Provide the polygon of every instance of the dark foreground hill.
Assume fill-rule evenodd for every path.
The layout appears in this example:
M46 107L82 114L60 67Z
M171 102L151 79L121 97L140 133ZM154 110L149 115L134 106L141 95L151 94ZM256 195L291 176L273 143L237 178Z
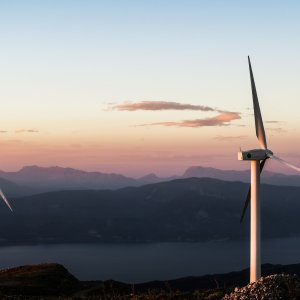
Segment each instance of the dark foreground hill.
M117 190L89 191L68 191L54 192L13 199L12 204L15 212L11 213L4 205L0 205L0 215L1 223L0 230L1 244L64 243L130 242L182 242L205 241L220 239L239 239L248 237L248 215L243 225L239 224L240 215L248 188L247 184L239 182L228 182L206 178L190 178L154 184ZM262 185L262 234L264 238L300 236L300 221L299 217L300 205L300 187L290 187Z
M111 280L105 281L97 281L87 282L79 281L62 266L58 264L48 264L50 263L32 266L24 266L0 271L0 293L1 299L45 299L86 299L211 299L221 299L227 293L232 292L234 287L239 286L244 286L248 279L249 269L225 274L208 275L196 277L189 277L166 281L156 281L138 284L128 284ZM287 266L266 264L262 266L264 276L285 273L300 276L300 264L288 265ZM291 299L287 297L281 299Z
M80 287L80 282L61 265L48 263L49 264L22 266L15 268L0 270L0 290L2 295L29 295L33 296L44 295L67 295L78 290Z

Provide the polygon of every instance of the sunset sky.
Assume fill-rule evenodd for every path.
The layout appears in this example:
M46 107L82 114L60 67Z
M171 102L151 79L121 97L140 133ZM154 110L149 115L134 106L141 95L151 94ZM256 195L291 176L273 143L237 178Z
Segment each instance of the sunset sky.
M250 55L269 145L273 152L292 163L300 166L300 44L299 36L300 22L300 1L296 1L151 0L70 0L36 1L26 0L0 0L0 97L1 101L0 142L1 150L0 169L15 171L26 165L52 166L56 165L97 171L122 173L131 176L140 176L153 172L161 176L180 174L188 167L194 165L211 166L224 169L249 169L249 163L237 161L237 153L240 148L259 148L255 135L252 101L247 56ZM291 172L274 162L268 164L267 169L285 172Z

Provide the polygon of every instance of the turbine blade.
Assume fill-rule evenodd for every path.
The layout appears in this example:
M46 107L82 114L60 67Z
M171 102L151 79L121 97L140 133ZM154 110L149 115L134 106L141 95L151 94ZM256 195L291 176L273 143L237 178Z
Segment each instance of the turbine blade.
M1 196L3 200L11 211L13 211L12 208L9 203L6 197L1 189L0 190L0 196Z
M246 198L246 199L242 213L240 220L240 222L241 224L243 220L248 207L250 202L251 196L251 186L250 184L248 191ZM264 167L265 163L267 159L264 159L264 160L260 162L260 173L261 173Z
M250 184L248 191L246 198L246 199L243 209L242 214L240 220L240 222L241 224L243 220L248 207L250 202L251 194L251 186Z
M259 104L258 99L255 83L251 65L250 59L249 55L248 58L249 67L251 83L253 101L254 113L255 118L256 134L257 137L261 148L263 149L267 149L267 145L265 132L262 118Z
M274 159L291 168L299 172L300 172L300 168L296 166L293 166L295 165L289 163L282 159L276 156L273 155L269 157L273 159Z

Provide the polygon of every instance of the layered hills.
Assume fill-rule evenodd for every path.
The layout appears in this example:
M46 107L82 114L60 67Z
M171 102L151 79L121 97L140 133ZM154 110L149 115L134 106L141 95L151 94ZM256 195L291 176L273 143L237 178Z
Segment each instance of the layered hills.
M1 225L0 230L2 245L13 244L99 242L179 242L206 241L220 239L239 239L248 236L248 230L247 217L243 225L239 224L240 214L248 188L248 184L240 182L231 182L208 178L187 178L136 187L129 187L116 190L88 190L51 192L16 198L11 200L15 213L10 213L4 205L0 206ZM296 236L300 234L300 220L298 216L300 208L300 187L262 185L262 210L263 230L262 234L264 238Z

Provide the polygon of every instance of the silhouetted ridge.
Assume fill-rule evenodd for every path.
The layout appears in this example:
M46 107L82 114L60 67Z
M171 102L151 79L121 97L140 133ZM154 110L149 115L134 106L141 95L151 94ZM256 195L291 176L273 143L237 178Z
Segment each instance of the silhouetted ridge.
M22 266L14 268L3 270L0 271L0 291L5 294L38 295L62 295L69 294L79 288L81 282L68 272L68 270L61 265L52 263L46 263L48 264L32 265Z
M132 298L133 294L142 297L136 299L145 299L144 296L153 299L161 299L164 295L166 299L174 299L176 294L176 299L205 299L204 296L210 297L206 299L220 299L227 293L234 292L234 287L240 287L246 285L249 279L249 269L229 273L187 277L164 281L154 281L136 284L128 284L112 280L98 281L79 281L62 266L58 264L46 264L23 266L0 271L0 288L1 298L5 295L12 295L16 299L24 299L23 296L36 296L39 300L43 296L49 296L56 297L60 296L71 297L70 299L127 299ZM298 276L300 275L300 264L286 265L278 265L264 264L262 267L263 276L269 276L261 279L258 283L247 285L247 287L239 289L235 289L235 294L224 299L249 299L247 298L234 298L234 296L246 296L254 290L261 291L274 292L277 296L276 292L286 291L289 286L285 284L293 281L288 282L284 279L294 279L299 282ZM290 293L295 292L295 284L290 286ZM295 299L293 298L287 298L287 293L283 299ZM273 274L281 274L283 273L288 275L270 275Z
M0 171L0 177L9 182L3 182L3 190L10 196L23 196L52 191L71 190L80 190L93 189L97 190L108 189L117 189L130 186L141 186L147 184L169 181L173 179L178 179L194 177L201 178L208 177L228 181L236 181L249 182L250 178L250 170L241 171L227 170L221 170L214 168L210 168L198 166L194 166L187 169L182 176L160 177L153 173L147 175L137 179L125 176L121 174L97 172L91 172L79 170L72 168L63 168L58 166L52 167L26 166L16 172L10 172ZM262 183L291 186L300 186L300 176L296 175L283 175L265 171L262 177Z

